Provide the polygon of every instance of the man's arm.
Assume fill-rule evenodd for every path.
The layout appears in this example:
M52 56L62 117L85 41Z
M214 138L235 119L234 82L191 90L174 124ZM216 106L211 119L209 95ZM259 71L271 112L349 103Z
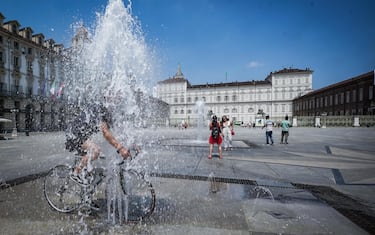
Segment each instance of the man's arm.
M101 122L100 127L104 137L111 145L115 147L117 151L122 157L126 158L130 156L130 151L129 153L128 149L121 145L121 143L114 137L110 131L107 123L105 122Z

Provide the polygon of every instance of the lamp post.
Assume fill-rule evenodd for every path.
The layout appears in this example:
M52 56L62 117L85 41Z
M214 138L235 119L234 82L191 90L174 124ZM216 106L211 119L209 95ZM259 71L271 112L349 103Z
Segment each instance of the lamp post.
M322 121L322 125L323 123L322 128L326 128L327 117L326 119L327 113L325 112L324 111L321 115L323 120Z
M8 94L11 94L11 67L10 69L11 65L11 56L10 58L11 54L10 56L11 52L10 45L11 41L9 37L7 41L8 43Z
M12 135L10 136L15 137L17 137L18 136L17 129L16 117L16 113L20 112L18 111L20 110L13 108L15 109L11 109L10 112L13 113L13 118L14 126L12 131Z

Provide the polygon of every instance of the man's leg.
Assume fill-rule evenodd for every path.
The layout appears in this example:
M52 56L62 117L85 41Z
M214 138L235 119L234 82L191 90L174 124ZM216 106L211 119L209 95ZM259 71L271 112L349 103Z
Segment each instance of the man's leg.
M75 168L74 172L77 174L79 174L82 169L87 166L88 162L94 160L95 160L98 158L100 151L100 149L98 145L97 145L93 142L89 140L88 140L84 142L81 147L86 153L86 154L82 156L79 165Z
M288 140L289 132L287 132L289 131L285 132L285 143L288 144Z

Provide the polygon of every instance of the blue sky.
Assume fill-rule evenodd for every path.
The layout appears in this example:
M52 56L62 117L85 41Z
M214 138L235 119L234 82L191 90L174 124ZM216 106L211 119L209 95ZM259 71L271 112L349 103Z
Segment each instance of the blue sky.
M288 67L304 69L309 68L313 70L313 88L316 89L371 71L375 69L375 1L370 0L170 0L132 0L133 16L139 20L148 45L156 50L160 66L155 76L155 80L163 80L175 75L179 63L185 76L193 85L211 83L257 80L264 80L269 73ZM0 0L0 12L6 17L5 21L18 20L22 27L31 27L35 33L43 33L47 39L51 38L69 48L72 35L72 24L81 20L90 27L95 22L96 12L103 12L108 0Z

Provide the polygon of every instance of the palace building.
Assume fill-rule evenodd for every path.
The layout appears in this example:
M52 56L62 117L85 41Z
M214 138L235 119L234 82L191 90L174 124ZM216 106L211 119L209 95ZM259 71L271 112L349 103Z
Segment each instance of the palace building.
M324 115L332 116L365 115L374 115L375 113L374 91L375 77L374 71L369 72L325 87L324 87L297 98L293 102L293 114L296 116L319 116Z
M30 131L49 131L64 130L71 114L71 108L79 101L70 99L64 95L64 88L68 79L76 79L70 72L72 65L75 51L81 47L84 43L90 43L87 30L83 26L77 29L75 36L72 39L72 47L65 49L62 44L56 44L53 39L45 39L44 35L40 33L35 34L31 27L27 27L21 28L19 22L15 20L4 22L5 17L0 12L0 118L8 122L0 122L0 134L12 132L12 136L17 136L17 132L25 131L27 135ZM139 116L144 120L140 125L144 126L165 125L169 116L168 104L143 93L137 91L136 96L137 102L141 107L150 106L150 113L143 111Z
M60 87L63 83L62 59L63 45L55 43L53 39L45 39L43 34L39 33L34 34L32 27L21 27L20 23L16 20L12 20L4 22L5 17L0 12L0 117L12 120L12 123L0 123L0 130L32 130L59 129L61 125L62 106L58 100L52 100L51 97L58 94Z
M229 116L231 121L243 124L258 124L257 120L263 119L264 114L268 114L275 121L282 121L286 115L293 116L293 100L298 97L312 91L312 75L313 71L307 68L303 69L286 68L278 71L272 72L263 80L257 81L234 82L224 83L192 85L184 76L179 65L176 75L163 81L158 82L156 89L156 97L169 104L170 112L170 125L177 125L184 121L189 123L189 125L196 125L199 118L196 108L197 101L203 101L205 106L206 120L208 120L210 115L214 114L220 117L224 115Z

